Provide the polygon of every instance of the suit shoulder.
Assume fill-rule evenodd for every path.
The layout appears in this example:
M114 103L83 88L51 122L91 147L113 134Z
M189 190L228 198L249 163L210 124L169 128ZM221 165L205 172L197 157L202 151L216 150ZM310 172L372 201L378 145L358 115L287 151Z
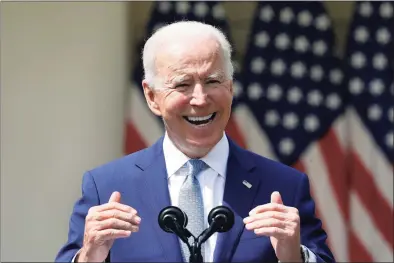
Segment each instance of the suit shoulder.
M119 171L130 170L139 159L143 158L147 155L148 149L149 148L145 148L136 152L117 158L108 162L95 167L87 171L89 173L94 177L96 177L102 175L115 174Z

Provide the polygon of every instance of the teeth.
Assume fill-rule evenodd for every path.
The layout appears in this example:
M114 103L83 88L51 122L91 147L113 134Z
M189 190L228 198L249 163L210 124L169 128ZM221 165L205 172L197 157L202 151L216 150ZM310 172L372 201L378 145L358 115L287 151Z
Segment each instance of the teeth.
M210 115L202 117L188 117L186 118L190 121L204 121L210 119L213 115L214 114L210 114Z

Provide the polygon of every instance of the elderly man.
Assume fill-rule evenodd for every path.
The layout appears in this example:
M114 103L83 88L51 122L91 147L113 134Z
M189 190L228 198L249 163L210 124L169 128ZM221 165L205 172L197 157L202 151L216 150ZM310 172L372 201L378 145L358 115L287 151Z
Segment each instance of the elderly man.
M333 262L334 258L326 244L326 235L319 220L314 213L314 203L310 195L307 176L291 168L240 148L224 132L230 116L233 96L232 78L231 47L224 34L212 26L197 22L177 22L161 28L147 40L143 52L145 78L142 83L147 104L154 114L161 117L167 131L153 146L111 162L87 172L83 177L82 196L76 203L70 221L68 240L56 257L56 261L101 262L107 259L117 262L176 262L189 261L189 252L184 243L174 234L163 231L158 224L158 215L164 207L171 205L181 208L188 215L191 232L197 236L208 226L207 215L212 208L224 204L235 213L235 225L227 232L214 234L203 244L202 255L205 262Z

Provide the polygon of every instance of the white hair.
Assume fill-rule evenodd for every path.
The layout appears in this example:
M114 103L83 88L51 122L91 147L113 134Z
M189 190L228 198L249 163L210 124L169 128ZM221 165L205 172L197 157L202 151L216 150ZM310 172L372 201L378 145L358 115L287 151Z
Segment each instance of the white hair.
M154 87L157 82L156 74L157 72L155 63L157 54L162 48L163 44L168 43L168 41L172 41L177 42L183 39L192 40L198 38L198 39L203 38L212 37L217 41L220 46L224 60L224 64L225 70L224 74L227 79L232 79L233 77L234 69L231 57L232 48L224 33L215 27L211 25L196 21L180 21L162 27L151 36L146 42L143 49L142 56L144 71L144 77L150 87Z

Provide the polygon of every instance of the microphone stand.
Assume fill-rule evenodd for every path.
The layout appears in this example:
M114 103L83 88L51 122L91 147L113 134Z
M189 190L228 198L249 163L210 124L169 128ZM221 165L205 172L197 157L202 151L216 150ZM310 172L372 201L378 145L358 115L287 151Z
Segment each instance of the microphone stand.
M194 238L194 241L192 246L189 246L190 255L189 260L190 263L203 263L203 259L201 251L201 244L198 240L198 238Z
M197 238L188 231L193 238L194 240L192 245L188 244L190 243L188 242L183 241L188 245L190 253L189 262L192 263L203 263L203 259L201 251L201 245L219 229L219 222L218 217L214 217L209 227L202 232Z
M203 263L203 258L201 252L201 246L202 242L198 240L200 239L200 237L202 234L197 238L187 229L186 228L182 228L177 221L174 221L174 231L181 240L186 244L188 248L190 253L189 262L192 263ZM193 237L193 242L194 243L190 244L188 238L191 238L189 237Z

